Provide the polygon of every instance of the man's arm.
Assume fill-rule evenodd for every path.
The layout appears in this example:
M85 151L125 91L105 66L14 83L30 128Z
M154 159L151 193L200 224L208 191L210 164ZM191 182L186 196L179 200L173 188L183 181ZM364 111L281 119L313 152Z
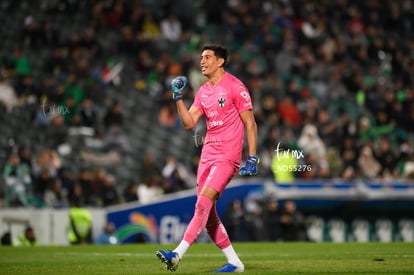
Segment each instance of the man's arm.
M257 126L254 117L253 113L250 109L249 111L243 111L240 115L245 127L248 145L248 156L246 161L239 171L239 175L244 176L251 176L256 175L257 171L257 164L259 163L259 159L256 154L257 138Z
M254 116L252 110L243 111L240 115L245 127L248 146L248 155L256 155L257 139L257 127Z
M201 117L203 113L197 108L192 106L188 110L183 100L183 95L182 93L185 87L188 79L184 76L178 76L171 81L172 97L176 104L178 114L181 120L182 124L185 129L189 130L194 128Z
M181 120L183 127L187 130L193 129L195 127L202 115L202 112L197 108L192 106L188 110L183 100L177 100L176 103L178 114Z

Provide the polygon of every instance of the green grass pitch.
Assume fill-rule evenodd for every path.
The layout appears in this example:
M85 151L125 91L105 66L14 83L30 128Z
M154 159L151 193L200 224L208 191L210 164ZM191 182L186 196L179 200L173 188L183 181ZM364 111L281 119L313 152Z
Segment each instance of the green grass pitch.
M329 243L236 243L233 245L246 266L245 274L389 274L414 274L414 243L343 243L339 244ZM145 275L156 274L170 274L158 260L155 256L156 249L172 249L175 245L137 244L135 245L103 246L54 246L29 248L23 247L0 247L0 274L55 274L59 275L68 274L141 274ZM212 270L216 269L226 262L221 252L212 244L194 244L188 251L175 274L211 274Z

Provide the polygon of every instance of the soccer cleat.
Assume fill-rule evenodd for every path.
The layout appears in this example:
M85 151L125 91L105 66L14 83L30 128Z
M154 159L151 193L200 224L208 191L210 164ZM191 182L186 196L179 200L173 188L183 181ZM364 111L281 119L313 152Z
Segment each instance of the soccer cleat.
M219 269L212 272L215 273L222 273L239 272L244 272L244 266L240 267L234 265L229 263L228 263L224 265Z
M156 253L156 255L161 262L166 264L166 269L172 272L173 272L177 270L180 260L178 253L168 250L169 251L157 250Z

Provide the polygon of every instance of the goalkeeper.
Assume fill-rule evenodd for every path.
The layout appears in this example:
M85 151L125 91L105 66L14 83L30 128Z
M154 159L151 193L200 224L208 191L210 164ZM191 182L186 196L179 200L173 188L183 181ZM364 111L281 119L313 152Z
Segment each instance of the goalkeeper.
M214 272L244 272L244 266L233 248L226 231L216 211L216 201L237 171L241 175L251 176L256 174L256 166L259 160L256 154L257 128L253 112L253 108L249 92L243 83L237 78L224 70L228 56L227 49L220 45L207 45L202 48L200 66L202 74L209 80L198 90L192 106L188 109L182 99L182 93L187 81L185 77L181 76L172 80L172 96L177 108L180 118L185 129L193 129L203 115L206 119L207 129L197 173L198 187L194 215L188 226L180 243L173 251L157 250L156 255L166 266L167 270L175 271L180 261L190 246L195 242L201 231L205 228L208 234L214 242L222 251L227 259L227 263ZM248 148L248 157L244 165L240 168L244 137L244 129L246 133Z

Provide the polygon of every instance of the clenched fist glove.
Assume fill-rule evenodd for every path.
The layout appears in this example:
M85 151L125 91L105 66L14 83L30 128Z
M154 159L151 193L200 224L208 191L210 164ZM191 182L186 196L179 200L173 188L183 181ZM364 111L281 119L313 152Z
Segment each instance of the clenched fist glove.
M184 76L178 76L171 81L172 97L175 102L183 99L183 95L182 93L187 83L187 78Z
M242 176L251 176L256 175L257 171L257 164L259 163L260 159L255 155L249 155L246 162L245 162L244 166L240 169L239 174Z

